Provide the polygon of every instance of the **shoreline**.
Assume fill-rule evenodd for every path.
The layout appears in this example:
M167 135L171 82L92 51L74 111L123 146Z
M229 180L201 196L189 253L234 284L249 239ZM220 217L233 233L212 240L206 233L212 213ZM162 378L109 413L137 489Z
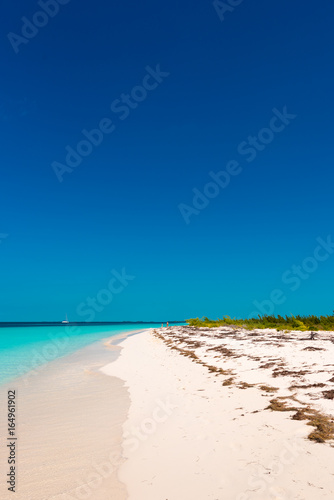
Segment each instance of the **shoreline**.
M290 498L304 500L322 499L328 500L334 497L334 481L331 466L334 451L330 444L320 444L307 439L311 429L306 420L291 420L292 411L276 412L267 408L274 395L249 384L247 389L230 383L224 384L231 376L217 372L196 361L190 349L212 366L235 362L234 370L244 377L247 370L255 376L264 374L255 365L243 367L246 356L222 358L222 354L214 350L208 353L215 331L210 330L210 339L198 340L194 329L187 340L184 330L189 332L188 327L174 327L155 330L160 335L154 335L148 331L123 341L120 357L105 366L100 371L124 381L130 397L127 419L124 423L122 447L125 460L119 469L119 478L127 487L129 500L154 500L161 498L171 500L188 499L269 500ZM253 338L248 341L256 348L261 344ZM234 342L233 338L225 338L224 343Z
M40 367L37 373L24 376L0 386L1 407L6 408L7 388L17 389L18 457L16 499L21 500L169 500L189 499L268 500L273 499L330 500L334 493L334 477L330 467L334 453L332 440L322 444L307 439L312 429L305 420L292 419L297 408L272 411L268 408L273 399L286 402L291 396L290 385L294 383L293 403L300 411L306 403L318 404L315 398L334 383L329 380L326 386L321 381L334 375L333 346L329 332L319 334L318 340L310 342L306 332L291 332L284 338L275 331L247 331L225 327L214 329L175 326L167 328L128 331L99 340L75 352ZM12 493L6 490L3 479L7 471L5 466L0 481L1 498L11 498ZM333 402L324 398L321 409L329 414ZM2 463L7 464L6 451L2 446L0 456ZM0 425L0 435L7 436L4 420ZM314 369L316 361L327 369ZM306 360L313 369L308 375ZM273 377L278 369L279 377Z
M17 441L16 486L15 497L19 500L80 500L84 497L88 500L105 500L111 498L115 500L126 500L127 494L125 487L118 479L117 470L123 460L121 447L122 439L122 425L125 419L130 402L128 392L121 380L104 375L98 368L117 358L121 349L120 345L126 337L138 334L142 330L135 330L122 333L96 341L72 353L41 366L36 370L0 385L0 400L2 408L6 408L7 389L15 389L17 397ZM13 493L7 489L6 478L8 465L6 446L1 446L0 459L4 465L0 479L0 498L12 498ZM0 422L0 434L5 441L7 434L6 418Z

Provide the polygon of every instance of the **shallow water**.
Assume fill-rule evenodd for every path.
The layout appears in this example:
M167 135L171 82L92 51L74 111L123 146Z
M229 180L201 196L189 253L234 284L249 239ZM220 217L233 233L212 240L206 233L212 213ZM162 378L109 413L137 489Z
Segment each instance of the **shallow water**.
M133 331L141 329L150 328L161 325L145 324L141 323L135 324L134 323L128 324L127 323L114 325L94 325L40 326L30 326L8 327L0 328L0 384L7 382L49 362L67 355L83 347L101 339L106 338L128 331Z
M130 398L122 380L103 374L99 369L116 358L121 350L118 345L127 334L115 336L115 331L110 331L108 341L98 340L65 356L61 356L35 368L22 376L0 386L0 408L6 409L8 390L15 391L16 485L15 495L16 500L125 500L127 496L125 487L118 479L118 467L122 460L122 426L125 420L130 403ZM4 464L3 472L0 476L0 498L4 500L12 498L13 493L8 491L8 487L6 474L9 470L7 447L0 447L0 462ZM8 435L7 420L3 417L0 421L0 435L4 437ZM30 344L30 348L43 352L43 344L40 340L39 348L35 343ZM105 336L105 332L86 333L86 340L91 339L93 334Z

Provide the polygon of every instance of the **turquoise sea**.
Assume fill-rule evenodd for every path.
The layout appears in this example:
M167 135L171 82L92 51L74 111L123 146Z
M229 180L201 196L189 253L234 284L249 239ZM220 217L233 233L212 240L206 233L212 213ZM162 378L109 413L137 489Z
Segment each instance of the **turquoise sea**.
M133 331L141 329L159 327L160 324L129 323L131 324L122 323L124 324L98 325L34 326L20 326L4 327L0 328L0 385L23 374L53 360L62 357L98 340L110 337L126 331Z

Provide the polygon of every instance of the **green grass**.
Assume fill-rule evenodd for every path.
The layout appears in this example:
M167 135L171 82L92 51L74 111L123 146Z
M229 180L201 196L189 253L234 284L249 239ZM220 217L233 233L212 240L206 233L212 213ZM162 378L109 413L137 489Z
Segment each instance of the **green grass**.
M263 316L259 315L257 318L243 319L230 318L229 316L223 316L223 319L212 320L206 317L201 319L197 318L188 319L187 322L189 326L210 328L222 326L231 326L229 325L239 326L248 329L257 329L272 328L278 331L290 330L311 331L325 330L326 331L334 331L334 315L320 316L320 317L313 315L307 316L293 315L284 317L279 315Z

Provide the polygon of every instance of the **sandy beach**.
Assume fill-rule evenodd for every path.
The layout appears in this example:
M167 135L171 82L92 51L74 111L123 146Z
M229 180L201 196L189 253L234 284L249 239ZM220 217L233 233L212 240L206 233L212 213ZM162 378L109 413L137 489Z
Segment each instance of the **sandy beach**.
M333 406L334 346L331 332L320 332L311 340L310 332L278 332L274 330L245 330L241 328L225 327L211 329L176 326L119 335L94 343L63 358L55 360L22 377L2 386L0 392L1 405L5 407L8 388L17 391L18 445L18 472L16 498L22 500L292 500L332 500L334 492L333 453ZM13 498L13 493L8 492L2 473L0 489L2 499ZM0 461L7 463L7 449L2 445ZM1 436L6 436L6 423L3 419L0 424Z
M118 480L117 469L122 460L122 425L126 417L130 402L129 396L121 380L104 375L99 368L117 357L120 350L118 344L127 334L121 334L104 341L96 342L69 355L46 364L20 378L14 380L1 386L0 395L1 407L6 409L7 389L16 390L17 412L17 487L15 493L8 491L5 476L9 467L7 463L8 449L1 445L1 460L0 499L13 498L20 500L123 500L127 498L125 486ZM2 418L0 424L0 435L5 446L7 429L6 419Z
M307 417L292 419L297 413L317 411L331 422L333 401L323 395L333 387L333 359L334 348L329 332L319 333L317 340L309 340L309 332L246 331L239 328L198 329L187 327L174 327L149 331L125 339L118 359L102 368L103 372L123 380L129 392L131 402L123 429L123 451L124 461L119 470L119 478L126 486L129 500L270 500L297 500L332 499L334 494L333 439L322 443L307 437L318 428L308 425ZM272 411L273 400L282 404L277 407L288 411Z

